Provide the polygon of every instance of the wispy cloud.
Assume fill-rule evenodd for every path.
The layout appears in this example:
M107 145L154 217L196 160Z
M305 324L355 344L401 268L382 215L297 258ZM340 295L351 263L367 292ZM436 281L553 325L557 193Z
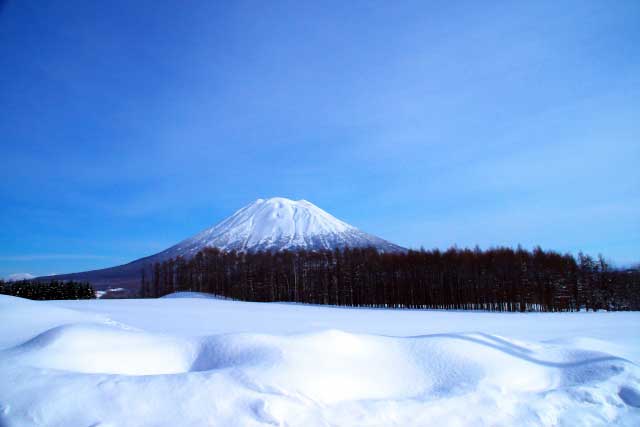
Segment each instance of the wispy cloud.
M100 255L86 254L28 254L26 255L0 255L0 261L23 261L46 260L70 260L93 259L104 259L109 257Z

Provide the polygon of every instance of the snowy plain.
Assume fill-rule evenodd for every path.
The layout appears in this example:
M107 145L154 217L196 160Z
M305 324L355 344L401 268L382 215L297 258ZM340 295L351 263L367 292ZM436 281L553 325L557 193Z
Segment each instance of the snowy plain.
M315 426L640 426L640 313L500 313L339 308L290 304L236 302L191 293L153 300L32 301L0 295L0 427L19 426L256 426L260 425Z

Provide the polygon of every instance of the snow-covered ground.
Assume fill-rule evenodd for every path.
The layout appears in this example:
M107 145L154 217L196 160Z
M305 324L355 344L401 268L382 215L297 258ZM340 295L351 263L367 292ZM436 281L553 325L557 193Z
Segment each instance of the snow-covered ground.
M259 304L207 298L197 295L151 300L105 300L36 302L0 295L0 426L243 426L266 425L309 426L582 426L640 426L640 313L502 314L471 312L349 309L288 304Z

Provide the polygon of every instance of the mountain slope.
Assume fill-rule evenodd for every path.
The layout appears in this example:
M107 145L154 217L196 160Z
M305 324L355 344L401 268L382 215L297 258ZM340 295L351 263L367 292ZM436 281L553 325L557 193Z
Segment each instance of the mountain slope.
M142 269L153 264L179 256L190 258L206 247L214 247L224 251L238 251L255 252L260 251L305 250L309 251L372 247L382 252L400 252L406 249L378 237L366 233L338 219L306 200L295 201L284 198L277 197L269 199L259 199L239 210L223 221L157 254L137 260L127 264L105 269L53 276L57 279L77 280L88 281L98 288L109 286L116 287L134 288L138 286Z
M174 255L190 256L205 247L216 247L226 251L236 250L253 252L264 250L315 250L351 247L374 247L382 251L402 251L402 248L375 236L367 234L329 214L306 200L293 201L285 198L272 198L267 200L259 199L243 208L230 217L215 226L179 243L164 252Z

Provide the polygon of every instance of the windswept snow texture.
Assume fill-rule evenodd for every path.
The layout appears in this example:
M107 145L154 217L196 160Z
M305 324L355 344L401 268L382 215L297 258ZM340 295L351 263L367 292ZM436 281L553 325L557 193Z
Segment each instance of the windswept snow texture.
M351 309L287 304L262 304L184 296L154 300L114 300L35 302L0 295L0 426L330 426L640 426L640 313L503 314L468 312Z
M402 248L375 236L367 234L329 214L306 200L293 201L289 199L277 197L265 200L259 199L238 211L233 215L220 223L170 248L165 251L175 255L191 256L205 247L215 247L225 251L248 251L313 250L345 248L374 247L382 251L402 251Z

